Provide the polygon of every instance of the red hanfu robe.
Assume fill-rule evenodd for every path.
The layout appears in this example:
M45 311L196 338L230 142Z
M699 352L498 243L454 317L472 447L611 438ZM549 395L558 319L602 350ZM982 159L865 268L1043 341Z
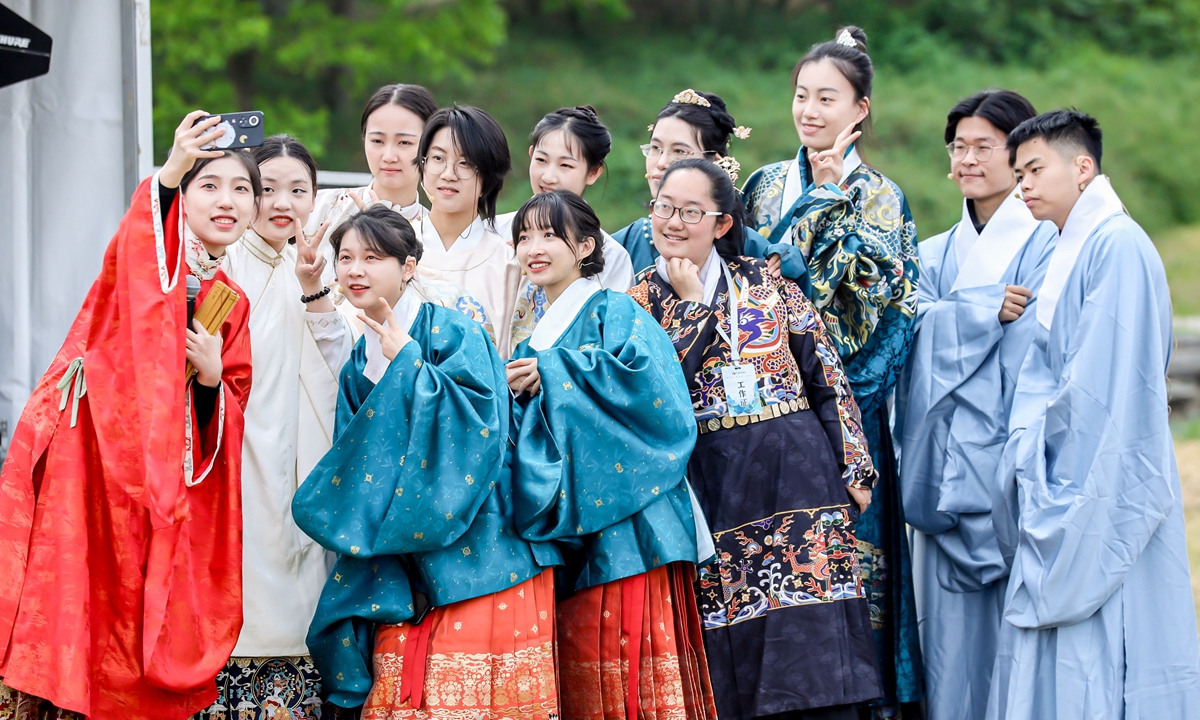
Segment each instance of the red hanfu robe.
M223 377L211 419L201 428L191 405L191 386L184 384L186 301L179 201L173 202L164 220L155 177L141 183L105 256L103 266L61 348L26 405L0 476L0 679L7 686L93 718L185 718L215 701L215 677L233 650L242 623L240 468L244 409L250 390L249 304L243 294L223 326ZM81 357L86 390L70 375L65 398L59 383ZM238 289L219 269L202 282L197 307L217 279Z

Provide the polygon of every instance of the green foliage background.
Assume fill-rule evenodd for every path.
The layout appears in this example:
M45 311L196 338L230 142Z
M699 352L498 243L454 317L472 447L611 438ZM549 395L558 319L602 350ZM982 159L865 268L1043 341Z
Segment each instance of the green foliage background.
M674 94L687 86L719 93L739 123L755 128L749 140L735 140L731 151L743 165L743 177L759 165L793 155L797 141L790 115L790 68L811 44L829 38L844 23L865 28L877 70L873 102L874 136L863 146L867 159L900 184L910 200L922 237L943 231L959 218L961 198L948 179L942 136L946 112L959 98L988 87L1006 87L1026 94L1040 111L1071 105L1098 116L1105 133L1104 167L1135 217L1159 240L1165 254L1194 267L1200 235L1175 229L1200 222L1200 151L1193 122L1200 104L1200 0L910 0L901 3L872 0L213 0L154 0L152 7L156 142L160 161L179 117L197 106L213 112L256 109L266 112L268 132L288 132L304 140L326 169L365 170L358 133L361 105L376 86L391 82L418 82L431 88L441 103L477 104L495 115L507 131L516 166L501 199L501 210L515 209L530 193L524 173L528 131L543 114L563 105L593 104L615 136L607 174L588 195L607 228L618 229L642 212L647 195L639 144L646 141L646 125ZM1200 270L1182 275L1169 264L1178 312L1200 313Z

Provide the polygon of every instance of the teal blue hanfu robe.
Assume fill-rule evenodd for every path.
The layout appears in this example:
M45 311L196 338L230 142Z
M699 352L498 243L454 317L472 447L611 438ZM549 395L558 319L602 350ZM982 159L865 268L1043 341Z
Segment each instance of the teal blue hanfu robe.
M687 387L671 341L653 318L628 295L602 289L593 279L579 279L551 304L530 337L515 349L514 358L536 357L542 385L537 395L520 394L513 402L515 437L513 476L517 531L534 543L556 541L574 561L567 567L574 590L578 590L629 577L675 561L697 563L697 540L711 548L711 539L700 515L699 526L685 475L697 433Z
M1058 239L1039 294L1034 337L1018 378L1000 476L1005 484L995 507L995 529L1011 565L1000 644L986 717L1009 720L1140 720L1200 717L1200 648L1189 574L1181 491L1168 420L1166 374L1172 346L1171 304L1163 265L1150 239L1126 213L1105 175L1096 177L1077 200Z
M795 246L807 268L797 283L817 308L836 346L862 414L863 427L879 479L871 504L857 523L859 551L885 687L884 709L923 699L923 677L909 552L887 404L907 360L915 326L920 272L916 227L902 190L888 178L862 161L853 147L846 154L841 182L815 185L804 147L800 148L795 159L767 165L750 175L742 194L754 223L774 249L782 245Z
M412 588L424 592L435 607L490 594L516 585L542 572L528 543L517 536L513 527L510 476L503 458L510 424L504 369L497 351L481 325L452 310L421 300L410 284L397 307L396 316L413 338L389 364L381 352L377 335L368 331L357 343L341 375L334 445L296 492L292 510L299 528L339 556L324 589L306 641L321 675L327 702L345 707L361 706L370 690L374 625L402 623L413 616Z
M915 340L896 397L896 434L901 444L900 482L905 518L912 530L914 579L925 676L927 720L980 720L985 711L996 654L1008 568L992 526L992 504L997 491L996 472L1007 436L1008 416L1018 372L1032 338L1037 294L1058 232L1052 223L1036 221L1016 192L1011 193L978 234L965 199L962 221L949 231L919 244L922 273ZM1036 294L1021 318L1002 325L998 317L1008 284L1024 286Z

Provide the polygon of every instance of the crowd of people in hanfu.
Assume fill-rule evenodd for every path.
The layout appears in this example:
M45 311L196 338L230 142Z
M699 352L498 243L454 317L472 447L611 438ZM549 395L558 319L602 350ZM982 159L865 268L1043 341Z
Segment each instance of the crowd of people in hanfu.
M800 57L789 78L798 152L739 179L738 144L755 142L719 95L685 88L646 119L647 214L611 234L586 200L611 151L611 135L591 105L553 110L531 129L527 162L531 198L514 213L497 214L497 198L514 164L502 126L476 106L441 107L423 86L382 86L362 109L361 141L373 182L357 189L318 189L316 162L298 138L273 134L256 148L217 150L221 118L198 110L181 119L166 164L138 187L72 328L26 405L0 474L0 719L479 720L860 720L1166 720L1200 718L1200 653L1166 394L1173 318L1162 260L1102 169L1102 129L1079 109L1039 112L1016 91L989 88L947 109L948 176L963 194L961 222L921 242L901 186L870 164L873 67L862 30L849 26Z

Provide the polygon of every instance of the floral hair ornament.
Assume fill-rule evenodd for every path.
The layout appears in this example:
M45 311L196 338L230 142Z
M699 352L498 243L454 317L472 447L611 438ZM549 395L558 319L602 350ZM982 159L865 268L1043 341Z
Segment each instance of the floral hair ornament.
M841 45L857 49L858 44L848 29L843 29L837 38L836 42Z
M653 132L655 127L655 123L651 123L651 124L647 126L647 131L649 132Z
M716 165L724 170L730 177L732 182L736 183L739 177L740 163L732 156L724 156L715 162Z
M752 128L747 127L743 126L737 126L733 131L733 135L741 140L745 140L749 138Z
M680 104L692 104L704 107L711 107L711 103L705 98L692 89L688 88L674 96L672 102Z

